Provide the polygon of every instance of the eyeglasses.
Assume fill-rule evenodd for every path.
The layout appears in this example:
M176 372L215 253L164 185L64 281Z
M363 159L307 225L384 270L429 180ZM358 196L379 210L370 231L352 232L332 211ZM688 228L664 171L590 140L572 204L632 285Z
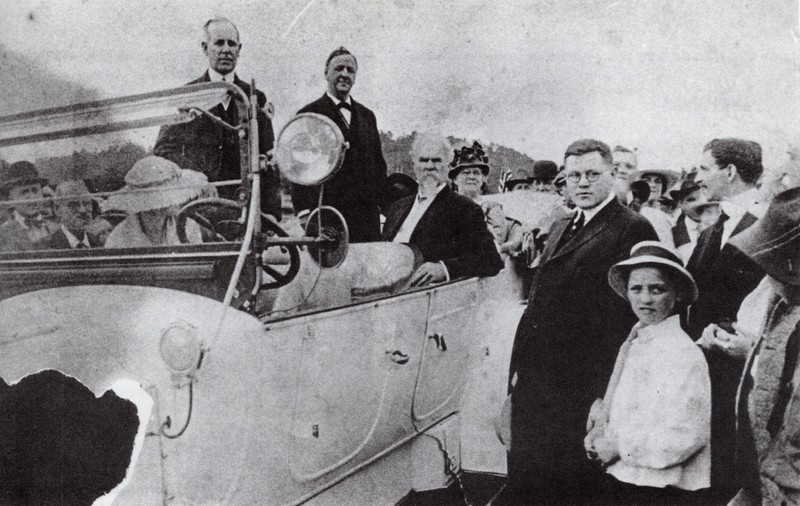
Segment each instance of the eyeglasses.
M569 182L574 183L578 183L584 175L588 182L597 182L602 174L603 173L595 171L588 171L584 173L576 172L570 172L566 174L566 178Z

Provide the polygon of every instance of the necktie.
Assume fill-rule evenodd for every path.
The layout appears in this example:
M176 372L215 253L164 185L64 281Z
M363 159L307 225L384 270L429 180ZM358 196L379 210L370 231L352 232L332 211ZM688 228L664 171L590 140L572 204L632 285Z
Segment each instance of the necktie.
M573 237L581 230L584 225L585 221L585 216L582 211L578 210L576 215L573 219L569 227L564 231L556 249L560 249L570 242Z
M337 110L347 126L349 127L350 121L348 120L348 116L342 110L346 110L352 114L352 106L344 101L340 101L336 106Z

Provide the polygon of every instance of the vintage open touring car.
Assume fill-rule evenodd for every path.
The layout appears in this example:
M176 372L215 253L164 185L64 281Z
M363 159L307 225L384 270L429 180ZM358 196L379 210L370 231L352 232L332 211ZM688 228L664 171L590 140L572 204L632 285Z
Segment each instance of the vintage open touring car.
M202 186L202 191L170 217L181 242L164 245L67 249L38 247L0 252L0 418L2 491L6 500L31 503L164 504L376 504L396 502L410 491L444 487L463 469L502 472L504 450L488 428L504 397L508 351L521 306L502 278L463 279L414 290L405 285L420 259L409 246L389 243L347 244L347 227L334 209L317 209L304 230L286 219L282 228L260 213L259 183L263 172L279 167L284 177L299 184L321 184L338 168L347 147L334 123L315 115L296 116L281 130L271 161L258 156L256 107L240 89L227 83L206 83L171 90L0 117L0 159L31 161L50 183L90 177L103 182L88 195L53 196L32 201L6 200L4 209L39 202L44 220L52 207L90 198L94 218L115 225L131 217L117 206L124 176L133 163L151 153L160 128L195 121L228 96L239 110L240 125L228 125L241 139L241 179L224 183L239 187L234 201L214 196L221 183L185 182L169 191ZM203 241L190 241L188 229L200 226Z

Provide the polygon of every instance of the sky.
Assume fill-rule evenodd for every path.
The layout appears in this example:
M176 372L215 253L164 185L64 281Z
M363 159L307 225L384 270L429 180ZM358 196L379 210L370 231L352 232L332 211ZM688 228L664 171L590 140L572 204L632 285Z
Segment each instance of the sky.
M638 149L641 167L675 169L696 165L705 143L715 137L745 137L762 143L766 165L782 163L787 142L800 134L800 34L797 3L792 0L617 0L533 0L529 1L439 0L270 0L221 2L209 0L17 0L0 4L0 45L59 76L97 90L104 98L173 87L198 77L207 66L200 48L201 25L212 16L227 16L239 26L243 46L237 74L249 81L252 77L276 107L275 126L278 130L296 110L324 93L324 61L330 51L343 44L358 57L359 70L352 96L375 111L380 129L399 136L424 129L508 146L537 159L561 159L568 143L589 136Z

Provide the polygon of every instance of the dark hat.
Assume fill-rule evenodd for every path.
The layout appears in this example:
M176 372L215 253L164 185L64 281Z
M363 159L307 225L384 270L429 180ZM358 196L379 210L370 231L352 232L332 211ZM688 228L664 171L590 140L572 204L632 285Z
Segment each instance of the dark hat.
M416 193L418 189L418 184L416 180L407 174L400 172L394 172L388 176L386 180L387 196L389 202L393 202L403 197Z
M566 185L566 177L565 170L562 168L556 175L554 179L554 185L558 188L562 187Z
M704 200L695 203L690 206L686 209L686 213L694 220L699 220L701 215L707 208L721 205L721 202L718 200Z
M553 181L558 173L558 166L555 162L548 160L539 160L534 163L534 166L532 179L535 181Z
M682 200L692 193L701 189L701 187L691 179L685 179L680 182L678 187L669 192L669 196L676 202Z
M682 284L680 288L688 296L688 300L683 300L685 304L690 304L698 298L698 289L692 276L684 267L679 255L659 241L643 241L633 246L631 250L629 259L619 262L611 267L608 273L608 281L613 290L621 297L627 298L627 276L633 268L641 266L656 266L668 269L678 276Z
M9 166L3 165L0 169L0 192L7 193L12 187L24 184L37 183L43 185L47 183L46 179L40 177L36 168L31 162L25 161L18 161Z
M509 172L509 176L504 185L504 189L508 190L512 189L515 185L522 183L530 183L532 180L533 171L528 167L522 167Z
M729 242L748 256L772 277L785 284L796 286L800 286L800 187L787 190L775 196L763 218L744 231L732 237Z
M489 171L488 157L479 142L475 141L471 147L467 146L463 146L460 150L454 150L454 156L453 160L450 164L451 169L448 173L449 179L454 179L461 170L465 168L476 167L480 168L484 176L488 175Z

